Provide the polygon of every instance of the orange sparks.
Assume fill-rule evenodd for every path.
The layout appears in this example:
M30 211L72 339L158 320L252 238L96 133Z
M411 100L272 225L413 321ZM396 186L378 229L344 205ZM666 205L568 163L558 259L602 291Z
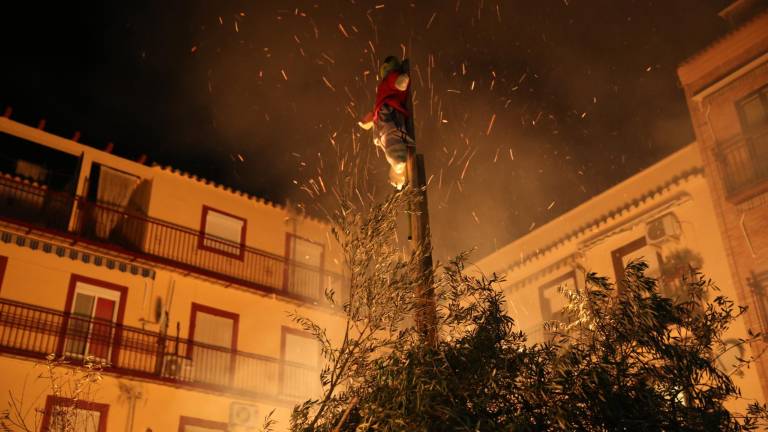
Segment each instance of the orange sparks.
M486 135L489 136L490 134L496 118L496 114L494 113L491 118L486 132Z
M341 23L339 23L338 26L339 29L342 34L347 38L349 38L349 36L345 29Z
M335 89L327 79L323 76L322 77L323 82L326 84L327 88L328 86L333 92L337 91Z
M433 22L436 17L437 13L438 12L434 12L431 17L426 26L426 29L429 29Z
M468 168L470 162L476 153L477 152L477 148L470 156L467 160L461 174L460 179L461 180L463 180Z
M285 71L286 70L281 69L281 73L285 81L286 80L287 82L288 78L287 75Z

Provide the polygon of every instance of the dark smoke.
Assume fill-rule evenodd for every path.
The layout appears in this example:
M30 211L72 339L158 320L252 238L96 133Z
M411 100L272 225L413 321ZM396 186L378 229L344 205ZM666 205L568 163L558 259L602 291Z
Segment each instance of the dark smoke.
M80 129L85 143L100 147L113 140L118 154L133 157L145 152L153 159L277 201L308 199L298 185L316 174L322 158L327 183L336 163L332 140L345 149L351 145L353 132L361 145L372 146L369 135L356 130L355 119L371 108L378 59L407 50L412 58L419 148L425 155L432 179L430 195L435 244L440 258L477 245L482 255L525 233L693 140L684 99L675 77L675 66L718 36L725 29L715 13L729 1L676 0L672 1L559 0L525 1L477 0L424 1L348 0L215 1L118 2L96 6L63 5L4 13L3 38L8 49L4 63L1 103L15 106L14 118L30 123L46 116L51 131L67 136ZM386 163L381 159L371 172L385 192Z

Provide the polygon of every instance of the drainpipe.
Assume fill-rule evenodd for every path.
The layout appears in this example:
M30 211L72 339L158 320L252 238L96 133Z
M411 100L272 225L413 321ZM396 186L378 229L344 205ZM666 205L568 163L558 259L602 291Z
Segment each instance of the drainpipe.
M128 411L126 421L125 432L132 432L133 428L136 404L137 400L143 398L143 393L140 387L129 384L123 382L119 382L119 389L122 396L125 397L128 403Z
M744 222L746 214L747 213L741 213L740 221L739 223L741 230L742 233L749 248L752 258L758 257L757 256L755 252L750 238L746 229L745 223Z
M133 397L129 397L128 418L127 417L125 432L133 432L133 427L135 411L136 399Z

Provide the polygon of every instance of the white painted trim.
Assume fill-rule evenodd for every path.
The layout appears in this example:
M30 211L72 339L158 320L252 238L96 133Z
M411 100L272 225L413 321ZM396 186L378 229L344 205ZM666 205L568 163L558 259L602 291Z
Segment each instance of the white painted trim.
M120 302L120 293L116 291L108 289L78 281L75 287L75 293L81 293L103 298L114 301L116 302L115 314L117 310Z

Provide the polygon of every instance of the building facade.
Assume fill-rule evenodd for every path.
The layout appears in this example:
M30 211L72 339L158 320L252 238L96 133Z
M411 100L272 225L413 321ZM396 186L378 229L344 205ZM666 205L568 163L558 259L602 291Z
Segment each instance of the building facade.
M630 260L642 258L650 265L647 274L663 280L664 294L670 297L678 296L679 280L690 264L697 267L717 284L724 295L736 300L736 292L723 238L712 234L718 231L718 218L697 145L691 144L645 170L593 198L477 262L477 267L485 274L496 273L507 277L502 286L508 301L508 310L519 328L528 334L529 343L543 342L549 336L545 325L547 321L559 319L566 302L558 287L582 288L588 270L621 282L624 267ZM747 336L747 323L739 318L727 333L727 342L736 347L717 361L724 370L733 371L738 357L747 358L753 353L737 339ZM755 369L749 368L733 373L745 399L733 405L740 407L748 400L765 400Z
M0 118L0 376L0 411L23 400L26 417L35 430L62 430L52 414L69 407L89 421L75 430L97 431L251 431L274 408L279 430L286 428L292 406L319 392L320 353L318 344L289 318L288 313L297 312L332 328L343 321L342 310L326 301L324 291L331 287L342 301L345 287L338 250L334 250L325 224L270 203L166 167L148 166L62 138L5 118ZM91 394L76 396L71 388L53 392L46 364L48 355L65 356L73 367L89 359L104 364L103 379ZM65 385L71 367L59 366L55 372Z
M729 33L682 64L678 70L678 75L685 90L693 125L719 222L716 231L722 240L732 272L732 282L738 302L749 306L747 325L756 332L764 333L768 332L768 307L766 293L768 284L768 2L756 0L738 0L721 12L721 16L732 24L732 29ZM768 355L762 355L757 362L763 392L768 394ZM764 340L753 345L754 352L764 353L768 347Z

